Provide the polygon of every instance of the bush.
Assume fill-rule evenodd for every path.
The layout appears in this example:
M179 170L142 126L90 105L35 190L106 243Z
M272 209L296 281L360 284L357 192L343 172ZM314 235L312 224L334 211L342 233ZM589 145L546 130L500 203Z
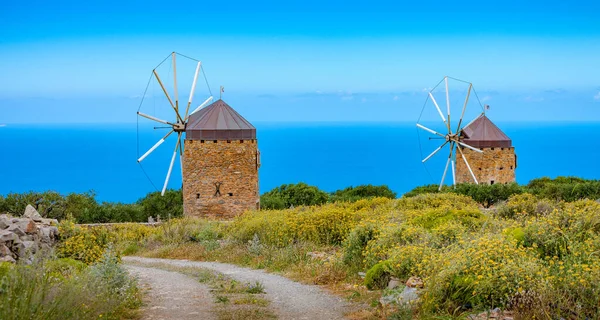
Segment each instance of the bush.
M113 259L91 267L87 267L78 262L68 259L35 259L33 265L13 265L7 268L0 266L0 319L58 319L96 319L100 318L115 319L128 318L132 316L131 309L137 308L141 303L141 297L135 281ZM104 265L110 264L110 272L106 272ZM114 290L116 284L118 289Z
M160 215L163 219L174 218L183 216L183 199L181 190L173 190L171 189L166 191L163 197L160 192L151 192L137 202L142 208L143 214L140 218L147 220L150 215L155 218Z
M341 201L354 202L361 199L365 199L379 197L383 197L392 199L396 199L396 193L391 190L387 185L374 186L369 184L370 185L362 185L355 187L350 186L350 187L340 190L338 190L332 193L330 198L330 202L339 202Z
M366 274L364 281L365 285L369 290L373 290L382 289L386 288L391 278L389 271L388 273L389 267L389 262L385 261L376 264L370 269L366 272Z
M299 206L303 206L320 205L326 203L329 197L327 193L314 186L310 186L302 182L297 184L285 184L275 188L261 196L261 204L264 198L266 204L263 206L265 209L288 208L292 206L296 207ZM281 207L281 203L283 203L283 207Z

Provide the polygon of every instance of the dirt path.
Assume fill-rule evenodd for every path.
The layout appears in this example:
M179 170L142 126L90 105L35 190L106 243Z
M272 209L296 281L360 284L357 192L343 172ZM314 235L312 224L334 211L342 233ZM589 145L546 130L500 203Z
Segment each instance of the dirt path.
M347 310L348 305L344 300L326 293L316 286L304 285L280 276L267 273L263 271L239 267L234 265L214 262L202 262L183 260L159 259L135 257L123 257L123 262L142 263L162 263L182 267L193 267L209 269L228 276L239 281L251 283L258 281L263 284L266 294L266 298L271 301L271 305L280 319L344 319L344 314Z
M213 298L210 293L208 288L192 278L179 273L153 268L129 265L125 265L128 271L137 277L141 285L149 290L148 294L145 297L145 304L142 308L143 319L148 320L173 319L180 319L185 320L190 319L217 319L212 311L213 307Z

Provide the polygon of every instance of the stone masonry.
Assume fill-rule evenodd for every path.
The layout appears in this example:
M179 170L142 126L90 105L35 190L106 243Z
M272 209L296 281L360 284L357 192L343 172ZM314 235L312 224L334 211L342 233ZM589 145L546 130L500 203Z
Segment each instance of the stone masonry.
M517 164L514 147L490 147L481 149L484 153L479 153L466 148L461 148L469 164L480 184L491 184L515 182L515 171ZM474 183L473 179L459 153L457 156L456 171L456 183Z
M258 170L260 163L257 140L192 140L186 139L184 143L183 172L183 189L184 211L186 216L206 217L226 219L235 217L248 210L258 209L259 201Z

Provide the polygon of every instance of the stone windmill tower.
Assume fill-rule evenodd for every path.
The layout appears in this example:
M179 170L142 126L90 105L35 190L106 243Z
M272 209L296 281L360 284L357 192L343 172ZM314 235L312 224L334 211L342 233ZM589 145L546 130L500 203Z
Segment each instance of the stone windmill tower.
M494 124L485 114L482 114L461 130L461 141L471 146L479 149L483 151L482 153L476 152L467 148L461 147L463 153L479 183L490 184L515 182L515 170L517 166L517 160L514 148L511 139ZM466 166L463 162L458 161L456 164L456 179L457 183L474 182L473 179Z
M215 102L194 113L190 117L185 130L184 151L182 164L183 176L183 190L184 214L188 216L197 216L221 218L230 218L240 214L247 210L259 208L259 195L258 172L260 165L260 154L258 150L255 127L245 119L223 100L219 99Z
M476 101L474 104L473 99L469 100L471 93L475 91L472 83L447 76L429 91L416 127L427 133L427 139L433 141L439 141L440 145L424 158L421 162L425 163L437 154L444 154L443 150L449 150L439 187L441 191L448 173L450 172L453 184L471 182L489 184L515 182L516 156L510 139L494 124L485 115L485 109L475 92ZM470 101L472 105L483 112L467 125L463 127L466 112L473 108L468 108ZM464 102L451 99L450 96L461 92L460 86L461 84L466 92ZM443 121L430 121L423 113L430 109L438 117ZM459 90L450 91L453 86ZM437 102L445 100L445 105ZM452 81L453 85L448 84Z

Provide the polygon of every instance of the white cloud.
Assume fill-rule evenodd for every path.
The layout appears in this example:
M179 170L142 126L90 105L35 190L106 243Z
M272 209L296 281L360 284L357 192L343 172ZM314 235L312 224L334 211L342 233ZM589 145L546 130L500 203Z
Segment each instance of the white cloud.
M600 101L600 91L595 95L594 95L593 99L597 101Z
M399 99L399 97L398 96L394 96L393 99L394 101L398 101Z

